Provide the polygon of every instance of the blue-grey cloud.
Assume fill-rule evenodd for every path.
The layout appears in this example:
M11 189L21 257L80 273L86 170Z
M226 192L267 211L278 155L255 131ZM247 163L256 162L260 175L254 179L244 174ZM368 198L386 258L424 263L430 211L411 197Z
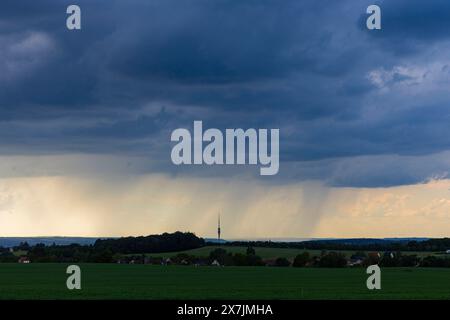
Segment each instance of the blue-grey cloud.
M184 170L171 166L168 156L171 130L192 125L193 120L203 120L207 127L254 127L281 128L281 160L290 171L289 175L282 174L283 164L278 179L319 179L333 185L384 186L420 182L445 170L446 162L435 167L414 162L414 166L399 166L401 170L381 169L383 162L388 167L390 157L432 157L449 149L449 93L447 88L450 83L449 4L445 1L381 1L383 30L377 32L365 29L365 10L371 1L298 1L250 0L244 1L226 0L80 1L83 23L81 31L68 31L65 27L67 1L3 1L0 16L0 149L3 154L36 154L82 152L146 156L162 163L157 170L177 173ZM359 167L357 176L349 170L337 175L342 159ZM361 163L361 157L370 157L381 166L371 171L373 164L369 159Z

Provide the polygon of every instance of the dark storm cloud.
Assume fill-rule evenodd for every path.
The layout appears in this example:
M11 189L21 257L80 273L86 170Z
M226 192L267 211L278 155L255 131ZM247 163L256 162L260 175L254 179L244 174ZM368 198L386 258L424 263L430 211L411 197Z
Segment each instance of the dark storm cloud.
M380 165L389 155L410 156L425 156L449 150L448 102L450 97L447 88L450 81L448 54L450 4L446 1L385 1L379 3L382 8L382 30L371 32L365 29L365 10L371 1L282 1L266 0L104 1L77 1L82 9L82 30L71 32L65 28L65 9L72 1L3 1L0 13L0 128L2 153L31 153L68 152L144 154L154 159L168 160L170 131L181 126L191 126L193 120L203 120L206 127L278 127L281 133L281 158L296 179L320 179L335 185L380 186L419 182L436 173L427 165L420 171L417 165L397 170L391 165L381 171ZM348 170L336 176L339 159L350 161L365 157L357 178ZM172 166L168 163L160 170L173 171ZM439 164L439 171L445 170L445 164Z
M316 44L317 40L312 40L309 36L311 31L306 28L306 21L298 18L303 17L308 6L302 6L293 2L276 3L272 1L201 1L181 2L181 6L170 3L151 11L145 17L147 23L144 31L141 24L129 29L124 29L123 34L137 33L139 37L125 37L121 46L113 50L114 57L110 62L112 68L126 75L141 78L161 78L190 84L201 83L239 83L276 77L283 77L302 68L307 68L314 59L307 51L309 46ZM161 22L161 17L170 17L167 22Z
M382 31L387 38L402 39L406 41L421 40L427 42L448 38L450 35L450 2L443 0L424 1L418 0L399 0L395 1L383 1L379 4L383 9L383 22L384 30Z
M374 1L382 7L383 25L383 29L368 35L380 42L386 51L390 51L401 56L419 53L435 42L448 40L450 36L450 2L443 0L422 1L420 0L398 0L394 1ZM365 28L365 23L366 15L361 15L359 23L361 29Z

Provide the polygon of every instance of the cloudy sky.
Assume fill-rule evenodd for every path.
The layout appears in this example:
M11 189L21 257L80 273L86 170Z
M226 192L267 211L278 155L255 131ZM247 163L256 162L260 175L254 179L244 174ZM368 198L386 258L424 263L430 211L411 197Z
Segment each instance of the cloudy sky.
M0 236L63 235L100 236L137 235L179 230L195 232L202 236L214 236L218 211L222 213L224 238L265 237L352 237L449 236L450 224L450 2L446 0L345 1L207 0L150 0L110 1L2 0L0 14ZM205 128L280 128L280 170L278 175L261 177L257 166L174 166L170 159L170 134L175 128L192 128L193 120L202 120ZM76 2L82 9L82 31L66 30L66 7ZM382 9L382 30L366 30L366 6L376 2Z

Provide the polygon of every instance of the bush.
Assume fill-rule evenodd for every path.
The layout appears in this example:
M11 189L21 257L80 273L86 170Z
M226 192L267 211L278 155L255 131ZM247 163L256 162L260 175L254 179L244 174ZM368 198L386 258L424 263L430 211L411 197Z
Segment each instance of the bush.
M249 255L256 255L256 252L254 248L249 246L248 248L247 246L246 254Z
M0 262L3 263L10 263L17 262L19 258L17 257L13 254L9 252L5 251L0 253Z
M383 256L379 263L380 266L383 267L400 267L401 265L401 257L400 253L396 253L396 254L390 252L386 252Z
M380 257L375 253L369 253L366 259L364 259L363 264L363 266L368 266L378 264L380 261Z
M417 255L406 255L401 257L401 266L404 267L412 267L417 266L420 262L420 258L417 257Z
M347 261L344 255L340 253L332 252L322 255L319 261L319 267L334 268L339 268L344 267L347 265Z
M261 257L256 255L248 255L247 257L248 261L248 265L251 266L263 266L265 265Z
M293 264L294 267L305 267L308 263L310 260L310 256L308 252L303 252L295 257Z
M215 259L221 265L232 265L234 264L234 260L232 254L221 248L218 248L210 252L209 258L210 262L208 263L212 263Z
M278 258L277 258L275 262L275 266L280 267L286 267L290 266L290 263L288 259L284 258L280 258L282 257Z
M428 256L424 258L421 263L420 266L425 267L450 267L450 258L439 258L435 256Z
M239 253L235 253L233 257L233 265L238 266L246 266L248 265L247 256L243 254Z

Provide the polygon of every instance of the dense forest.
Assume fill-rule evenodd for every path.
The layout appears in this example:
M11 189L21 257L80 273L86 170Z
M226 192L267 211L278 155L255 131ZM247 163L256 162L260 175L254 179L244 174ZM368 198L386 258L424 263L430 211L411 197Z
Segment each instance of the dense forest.
M118 261L121 255L137 253L153 253L179 251L197 248L205 245L204 240L196 236L192 233L175 232L170 234L166 233L159 235L154 235L138 237L131 237L111 239L99 239L92 245L81 245L77 244L63 245L50 245L38 244L31 246L25 242L11 249L15 251L21 251L26 252L27 258L34 262L96 262L105 263ZM17 262L18 257L12 253L9 248L0 248L0 262Z
M197 248L205 245L205 241L201 238L199 238L192 233L174 232L176 233L164 233L160 235L155 235L136 237L126 237L114 239L98 239L94 245L94 249L101 251L104 250L109 250L115 253L131 254L132 253L155 253L179 251L187 250Z

